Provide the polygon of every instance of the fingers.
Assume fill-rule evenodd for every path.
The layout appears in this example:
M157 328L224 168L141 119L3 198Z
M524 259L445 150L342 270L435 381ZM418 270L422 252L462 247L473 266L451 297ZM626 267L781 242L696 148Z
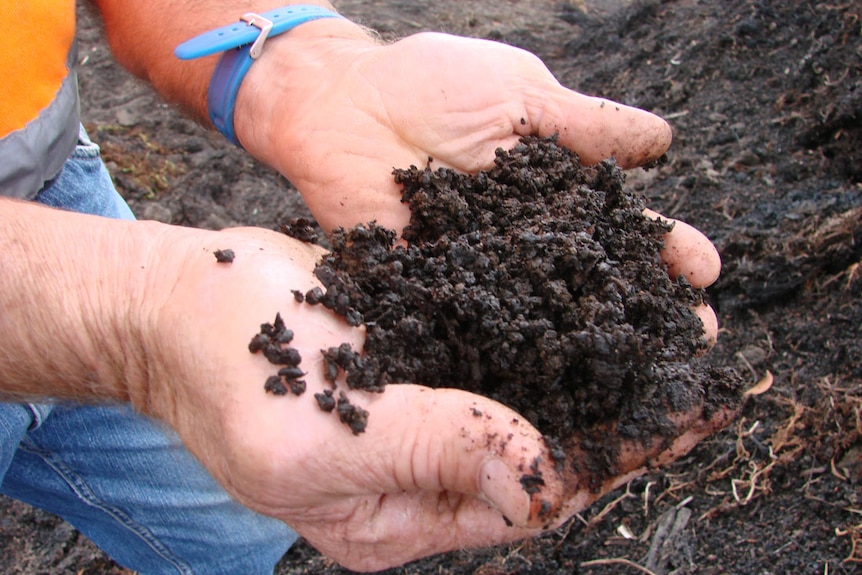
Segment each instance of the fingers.
M371 414L368 431L382 451L391 454L391 458L382 469L389 472L378 477L377 486L392 492L409 491L450 492L476 497L495 507L506 520L516 525L540 525L537 508L524 486L524 477L541 472L539 468L531 469L545 454L545 446L539 432L514 411L490 399L454 389L428 389L418 385L391 385L367 407Z
M669 148L672 138L670 126L661 118L648 112L601 98L587 96L561 87L551 91L544 103L536 110L537 121L533 126L541 137L559 133L560 143L578 153L583 164L589 165L613 156L623 169L641 166L657 159Z
M352 436L346 429L326 441L328 462L341 468L342 485L325 487L328 492L343 493L347 518L339 537L333 537L330 523L296 524L297 530L319 550L351 569L367 570L380 569L451 549L492 545L534 534L553 519L546 512L561 507L562 481L552 481L558 490L553 492L542 483L554 473L539 433L516 413L494 401L456 389L431 389L408 384L390 385L382 395L354 397L370 412L367 429L361 436ZM348 466L334 462L338 452L350 458Z
M669 275L674 278L683 275L694 287L706 287L710 285L718 278L721 267L720 257L718 251L709 239L696 229L684 222L667 218L651 210L644 210L645 215L673 223L673 229L665 236L662 257L668 268Z
M719 327L717 317L711 306L703 304L693 308L694 313L701 319L704 327L704 336L709 347L713 346L717 340Z
M718 278L721 267L720 255L710 240L695 228L683 222L667 218L647 208L644 212L649 218L660 219L673 223L673 229L665 235L662 258L667 266L669 275L674 278L684 275L694 287L708 287ZM703 321L705 338L710 346L715 343L718 333L718 322L715 312L710 306L704 304L694 308L694 312Z

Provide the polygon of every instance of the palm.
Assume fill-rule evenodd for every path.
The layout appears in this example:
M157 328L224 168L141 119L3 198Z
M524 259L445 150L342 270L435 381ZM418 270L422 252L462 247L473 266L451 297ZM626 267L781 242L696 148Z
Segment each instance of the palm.
M159 275L177 279L167 299L154 299L157 342L148 347L161 355L152 362L149 403L142 407L172 423L186 444L229 491L251 508L283 519L328 556L354 569L378 569L450 549L488 545L523 537L576 512L609 489L645 470L644 464L677 458L703 437L725 424L729 413L719 412L706 422L697 411L679 416L679 439L665 452L634 446L624 452L617 477L604 480L600 492L584 488L595 483L589 476L560 476L538 432L515 413L492 400L455 389L432 389L406 384L390 386L384 394L348 392L350 399L371 413L366 432L356 437L333 414L321 412L310 395L330 387L323 377L319 350L347 342L360 349L364 335L318 306L299 305L290 294L291 289L306 290L316 283L311 273L320 251L264 230L229 230L218 234L181 229L182 239L168 238L172 257L160 261ZM301 351L308 389L303 396L276 397L263 391L263 381L275 370L263 357L247 351L247 343L262 321L271 320L280 311L296 333L291 345ZM539 493L528 497L520 481L525 471L537 460L546 483ZM215 264L211 250L226 246L233 248L237 256L230 266Z

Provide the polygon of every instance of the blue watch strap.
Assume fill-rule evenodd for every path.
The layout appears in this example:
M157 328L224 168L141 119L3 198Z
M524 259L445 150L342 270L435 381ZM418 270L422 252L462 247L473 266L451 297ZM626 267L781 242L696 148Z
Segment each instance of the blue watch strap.
M224 53L220 59L214 71L209 84L207 101L209 117L215 128L225 136L229 141L238 146L240 145L234 129L234 109L239 89L244 78L254 61L249 54L249 45L238 49L232 49Z
M283 33L309 21L326 18L341 18L341 16L327 9L313 5L294 5L268 11L261 14L246 14L236 23L212 30L185 42L175 49L175 55L181 59L192 59L224 52L213 73L208 90L208 108L210 118L216 128L232 143L240 145L236 137L233 120L236 98L243 79L256 58L260 56L265 40L269 37Z

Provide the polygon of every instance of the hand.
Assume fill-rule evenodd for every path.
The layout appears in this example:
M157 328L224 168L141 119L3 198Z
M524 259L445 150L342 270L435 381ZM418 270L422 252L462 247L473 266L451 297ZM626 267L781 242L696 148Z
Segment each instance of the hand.
M699 407L678 416L678 439L649 449L633 444L624 445L616 477L567 476L555 470L540 434L515 412L488 399L451 388L434 390L410 384L390 385L382 395L348 392L351 401L371 412L366 432L356 437L331 414L323 414L308 396L327 387L315 362L320 349L348 341L361 349L362 335L320 309L296 304L286 292L310 288L311 255L284 257L286 243L255 232L230 231L210 247L231 244L238 257L229 268L219 269L218 292L195 284L174 291L175 305L166 306L164 331L182 339L171 310L219 324L198 326L201 357L222 357L201 375L184 369L181 357L165 363L186 400L165 410L189 446L233 494L250 507L283 519L321 551L351 569L380 569L450 549L490 545L527 536L558 523L651 465L678 457L730 419L729 411L717 411L706 420ZM297 186L324 229L371 221L400 231L410 217L391 176L391 169L429 161L470 173L491 166L496 148L511 148L522 135L560 133L560 142L576 150L587 164L614 155L625 168L645 163L663 154L671 139L668 125L651 114L574 93L560 86L536 57L505 45L434 34L417 35L384 47L355 38L317 43L310 52L293 52L298 42L315 36L312 23L273 43L245 80L236 115L254 110L254 120L236 125L245 148L284 173ZM279 311L297 335L293 343L303 354L308 388L304 397L274 397L262 392L262 383L274 368L244 349L250 334ZM713 244L691 227L678 223L666 240L665 258L673 275L685 274L695 286L713 282L720 266ZM203 301L199 293L250 293L240 303ZM546 485L530 496L520 479L538 472ZM716 334L714 314L707 308L700 310L710 339ZM181 413L191 407L208 414L208 430L198 417ZM213 319L207 308L242 312ZM214 265L203 258L200 278ZM194 385L199 380L224 384Z
M238 138L251 153L281 171L297 187L324 230L376 220L382 226L400 231L409 221L409 209L400 202L400 191L391 178L392 169L425 165L433 157L433 167L451 167L467 173L492 167L496 148L511 149L521 136L560 134L560 143L576 151L586 165L614 156L624 169L644 164L664 154L671 141L670 128L663 120L649 113L601 99L585 96L562 87L536 56L504 44L431 33L416 34L387 46L375 44L344 21L315 21L274 39L244 80L236 110Z
M307 24L267 44L267 51L245 79L237 107L237 133L250 152L278 169L295 184L324 230L371 222L400 231L409 221L409 212L391 175L392 169L424 164L432 157L435 165L472 173L492 166L496 148L511 149L523 135L559 133L560 143L576 151L586 165L614 156L624 169L645 164L661 156L671 143L671 128L660 118L645 111L577 93L561 86L536 55L504 44L431 33L413 35L388 46L378 45L351 22L324 20ZM721 264L716 250L706 237L680 221L667 240L667 251L675 251L674 267L688 266L686 271L671 269L672 276L682 272L695 285L709 285L717 279ZM695 310L704 322L708 339L714 342L718 329L714 312L706 305Z
M669 275L674 278L684 276L695 287L702 288L707 287L718 279L721 267L720 255L714 245L700 232L684 222L667 218L651 210L644 210L647 217L660 218L673 224L673 228L664 238L664 247L662 253L662 259L667 266ZM708 304L702 304L693 310L703 322L705 337L710 346L714 344L718 335L718 321L713 309Z
M663 450L632 445L624 450L616 478L562 475L554 469L540 434L516 413L492 400L453 389L431 389L409 384L390 385L382 395L347 391L350 401L370 411L367 430L357 437L332 414L320 411L311 395L330 387L323 379L319 350L346 342L361 350L363 334L319 306L298 304L290 290L305 291L316 284L311 272L320 250L264 230L244 229L216 232L172 228L155 251L165 255L147 275L172 288L143 294L143 316L151 319L143 337L150 367L144 395L132 396L139 407L170 422L190 449L234 496L253 509L283 519L322 552L351 569L376 570L447 550L495 544L528 536L562 521L610 489L646 470L646 465L679 457L705 436L726 423L729 412L718 412L706 421L698 408L679 416L679 437ZM301 396L276 397L263 391L263 382L277 369L246 346L263 321L272 321L278 311L296 335L291 345L301 352L308 390ZM528 496L520 479L538 471L546 482L539 492ZM216 264L212 251L229 247L237 254L232 264ZM705 270L690 269L686 262L671 262L696 279ZM602 484L597 491L588 487L598 480Z

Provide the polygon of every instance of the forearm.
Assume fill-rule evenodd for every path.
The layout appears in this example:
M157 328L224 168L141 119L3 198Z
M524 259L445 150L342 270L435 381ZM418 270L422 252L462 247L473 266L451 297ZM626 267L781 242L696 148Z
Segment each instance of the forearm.
M208 123L206 101L207 87L219 56L215 55L190 61L181 61L174 56L173 51L179 44L201 33L239 20L240 16L248 12L261 12L294 4L315 4L334 10L326 0L252 0L238 1L220 0L204 2L156 0L131 2L116 0L94 0L102 14L111 48L118 61L132 73L148 81L166 99L181 106L189 113L203 123ZM309 22L283 36L290 37L290 56L301 60L306 43L329 37L365 37L362 28L341 19ZM283 43L286 38L276 37L268 40L267 44Z
M134 391L126 383L146 381L140 372L146 370L146 358L137 350L132 318L137 297L136 276L144 273L149 264L146 250L147 238L158 232L153 226L123 222L55 210L31 203L0 198L0 395L6 398L60 397L86 400L104 398L127 400Z

